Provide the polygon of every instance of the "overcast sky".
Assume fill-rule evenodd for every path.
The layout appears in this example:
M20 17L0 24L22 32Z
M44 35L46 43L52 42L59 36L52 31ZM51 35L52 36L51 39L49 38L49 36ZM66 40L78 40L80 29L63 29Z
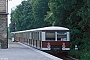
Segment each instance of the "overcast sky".
M10 18L11 8L13 8L18 5L22 3L20 2L23 0L8 0L8 14L9 12L8 19L8 26L10 23Z

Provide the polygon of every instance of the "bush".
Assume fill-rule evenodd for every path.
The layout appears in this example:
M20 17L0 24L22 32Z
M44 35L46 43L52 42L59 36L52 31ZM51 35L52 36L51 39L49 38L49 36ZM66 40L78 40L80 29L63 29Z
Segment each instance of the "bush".
M82 53L78 50L71 49L69 53L69 55L75 58L80 59L80 54Z
M90 51L87 51L87 49L83 49L82 51L71 49L69 53L69 55L80 60L90 60Z
M83 53L81 56L80 60L90 60L90 52L88 53Z

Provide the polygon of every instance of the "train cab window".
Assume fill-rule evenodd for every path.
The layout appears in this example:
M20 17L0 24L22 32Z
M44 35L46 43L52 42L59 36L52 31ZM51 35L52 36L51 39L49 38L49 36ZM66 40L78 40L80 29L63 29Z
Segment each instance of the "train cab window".
M46 32L46 40L53 41L55 40L55 32Z
M67 39L67 33L65 32L57 32L57 41L66 41Z

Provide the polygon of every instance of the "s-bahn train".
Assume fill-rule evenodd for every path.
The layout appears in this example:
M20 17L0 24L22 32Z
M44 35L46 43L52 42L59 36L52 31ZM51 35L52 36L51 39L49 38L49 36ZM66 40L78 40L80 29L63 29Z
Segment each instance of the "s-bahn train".
M12 32L11 33L12 38L13 38L18 41L25 44L32 46L38 49L43 50L58 51L69 51L70 49L70 38L69 29L64 27L50 26L51 27L46 27L34 29L22 31Z

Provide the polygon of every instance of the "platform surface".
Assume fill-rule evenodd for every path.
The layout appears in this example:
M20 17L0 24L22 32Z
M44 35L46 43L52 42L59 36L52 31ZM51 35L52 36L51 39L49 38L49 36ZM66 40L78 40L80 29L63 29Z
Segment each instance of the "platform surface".
M0 60L63 60L61 59L56 57L49 54L36 49L26 45L19 42L12 42L10 39L9 41L9 48L7 49L0 49Z

